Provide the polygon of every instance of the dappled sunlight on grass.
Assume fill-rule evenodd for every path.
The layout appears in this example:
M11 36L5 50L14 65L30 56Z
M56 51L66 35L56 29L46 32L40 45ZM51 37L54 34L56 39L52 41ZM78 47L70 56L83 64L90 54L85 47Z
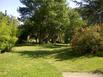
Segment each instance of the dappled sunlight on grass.
M10 53L0 54L0 71L4 71L5 74L5 71L3 70L7 70L14 71L14 73L19 73L19 76L16 77L18 77L23 76L20 74L28 72L26 77L29 76L30 73L32 76L40 77L42 76L38 76L33 72L37 71L36 72L40 71L38 72L45 73L43 71L47 72L48 74L47 74L48 76L45 76L44 75L46 74L43 74L43 76L43 77L58 77L60 76L55 76L59 74L56 74L60 72L57 71L63 72L65 71L70 72L97 72L101 69L103 68L103 57L100 57L93 55L90 54L82 55L81 56L74 53L70 47L69 45L61 46L53 45L52 47L48 45L39 45L35 46L28 46L14 47ZM50 75L49 74L51 72L51 74L53 73L53 76L49 76ZM51 71L49 72L48 70L51 69ZM58 72L54 73L56 71ZM8 77L10 77L9 75ZM6 66L8 67L5 67ZM32 74L33 73L35 74Z
M65 60L70 58L72 58L71 56L73 55L71 55L72 53L70 53L71 52L71 48L69 46L68 47L59 47L58 48L56 47L56 48L44 48L40 46L38 47L38 46L37 47L30 46L30 47L29 46L27 47L24 46L24 48L21 47L21 50L20 50L20 47L16 47L12 49L13 53L20 53L20 55L22 55L22 56L28 56L28 57L32 57L32 58L44 58L45 57L45 58L51 57L52 58L51 56L53 56L53 58L58 59L58 60L63 60L63 59ZM29 49L29 50L28 50ZM74 57L73 58L74 58Z
M15 51L15 52L0 54L0 77L15 77L13 76L18 77L62 77L61 73L57 70L59 69L56 69L56 67L52 65L43 59L41 58L35 59L37 58L30 58L33 56L28 56L28 57L25 55L26 56L22 55L21 54L23 48L24 50L30 48L31 48L31 49L32 53L30 54L28 53L30 52L26 50L25 53L29 55L33 54L33 52L36 52L32 50L33 47L27 47L23 46L25 47L21 47L21 51L19 46L17 49L20 49ZM14 47L13 49L15 49Z

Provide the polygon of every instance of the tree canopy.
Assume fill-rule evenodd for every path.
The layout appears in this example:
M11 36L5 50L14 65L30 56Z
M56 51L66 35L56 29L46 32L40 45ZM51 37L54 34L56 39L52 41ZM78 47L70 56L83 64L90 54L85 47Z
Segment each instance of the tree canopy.
M16 38L17 35L17 25L18 25L17 21L14 17L10 17L6 15L4 15L4 14L0 12L0 50L1 52L8 51L13 45L14 47L15 41L16 43L17 37Z
M29 19L32 24L29 24L27 19L26 23L25 21L26 25L28 23L30 26L34 26L36 27L32 28L38 37L39 38L39 42L42 42L42 39L46 39L45 38L48 37L47 39L49 39L53 37L55 38L59 32L61 32L62 29L63 31L63 27L69 23L68 20L69 22L68 16L68 12L67 7L65 3L67 1L63 0L49 0L51 1L45 0L38 0L40 1L36 0L19 0L27 7L20 7L19 10L22 15L22 18L29 18L27 17L31 18ZM31 28L30 30L32 31Z
M82 18L88 21L86 22L89 24L99 24L103 23L103 17L102 19L103 15L103 0L83 0L80 2L79 2L76 0L73 1L77 2L80 6L79 8Z
M82 20L79 15L78 12L76 12L68 7L66 3L66 0L48 0L50 1L46 0L20 0L23 5L24 3L25 7L19 7L19 8L18 12L19 11L21 15L21 20L25 21L24 22L23 31L22 33L26 33L25 34L24 36L23 34L21 35L26 37L25 40L28 36L32 35L35 36L36 39L39 39L39 43L42 43L44 41L46 42L51 41L53 43L57 41L59 42L63 42L65 37L65 36L69 35L69 32L74 31L74 27L75 29L78 25L80 26L82 22ZM73 33L72 34L67 38L71 38ZM69 30L67 34L64 33L67 32L67 29ZM71 29L71 30L68 28L69 26ZM80 20L80 24L79 22Z

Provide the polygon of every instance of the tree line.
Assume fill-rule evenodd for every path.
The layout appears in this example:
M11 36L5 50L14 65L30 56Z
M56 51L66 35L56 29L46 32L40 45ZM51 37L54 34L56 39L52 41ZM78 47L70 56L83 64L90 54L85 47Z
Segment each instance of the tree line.
M22 17L18 18L24 24L18 24L18 21L14 17L6 15L7 14L0 13L0 49L2 52L9 49L16 44L37 43L41 44L44 43L71 43L73 49L77 51L84 51L83 53L87 51L93 51L93 52L99 49L103 49L99 47L101 47L103 38L102 39L103 34L102 29L103 17L102 19L103 14L102 9L103 11L103 1L101 0L81 0L81 2L79 2L75 0L73 0L75 3L79 5L79 7L77 8L70 8L67 3L66 0L25 0L20 0L20 2L25 6L23 7L19 7L18 11L21 15L20 16ZM99 38L95 37L98 36Z
M28 39L28 38L33 36L35 38L36 42L41 43L39 44L44 43L49 43L47 42L56 43L56 42L63 43L69 43L75 30L81 26L83 25L83 21L80 16L78 12L74 9L69 8L67 4L66 5L66 0L48 0L50 1L46 0L20 0L20 2L24 5L26 6L24 7L19 7L19 8L18 12L19 11L21 15L21 19L24 23L25 24L21 26L22 33L20 37L21 39L20 38L19 42L22 42Z

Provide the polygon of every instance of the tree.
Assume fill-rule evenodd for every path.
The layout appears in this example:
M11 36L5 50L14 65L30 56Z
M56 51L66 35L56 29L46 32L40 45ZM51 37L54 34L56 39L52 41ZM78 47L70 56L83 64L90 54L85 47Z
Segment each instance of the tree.
M82 2L79 2L75 0L78 4L80 4L79 10L80 10L81 15L83 19L87 20L87 23L90 24L99 24L103 23L103 17L102 19L103 15L103 0L82 0Z
M69 9L68 12L68 16L70 23L66 28L65 31L65 43L69 43L71 41L72 37L76 31L77 30L81 28L84 24L84 22L77 11L74 9Z
M30 19L29 20L33 23L29 25L31 26L28 25L29 27L32 26L32 29L30 28L31 31L35 31L33 32L32 33L37 35L39 40L39 43L42 43L43 41L43 40L47 39L47 41L52 40L50 41L55 42L59 34L63 32L65 27L65 26L69 24L68 11L67 5L66 4L66 0L48 0L50 1L46 0L20 0L23 5L24 3L25 7L21 7L19 8L19 12L20 12L22 16L21 19L26 20Z
M6 16L2 13L0 13L0 51L2 52L9 51L10 50L12 46L14 46L17 39L17 36L16 38L17 34L17 23L16 19L15 19L12 17Z

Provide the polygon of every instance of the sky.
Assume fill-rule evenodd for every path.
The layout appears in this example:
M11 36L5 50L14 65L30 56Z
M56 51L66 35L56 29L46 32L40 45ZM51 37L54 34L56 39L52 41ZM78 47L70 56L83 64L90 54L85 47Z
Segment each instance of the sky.
M0 0L0 12L1 10L4 14L5 10L7 10L7 14L12 15L18 17L19 15L18 11L17 13L17 9L19 6L23 6L22 5L19 0Z
M7 14L9 15L13 15L14 16L19 17L20 14L17 12L17 8L20 6L23 6L20 2L19 0L0 0L0 12L1 10L4 14L5 10L7 10ZM73 8L77 6L72 2L69 0L68 0L69 4L69 6Z

